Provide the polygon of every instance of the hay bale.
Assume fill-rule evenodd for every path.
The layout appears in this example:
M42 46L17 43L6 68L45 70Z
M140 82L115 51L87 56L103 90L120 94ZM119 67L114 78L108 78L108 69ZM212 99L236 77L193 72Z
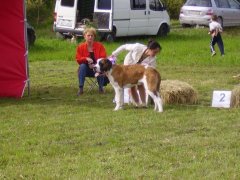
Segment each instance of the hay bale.
M238 79L240 79L240 74L236 74L238 75L234 75L233 78Z
M163 80L161 83L160 89L160 93L164 104L196 104L198 98L197 91L193 89L193 87L188 84L188 83L177 80Z
M231 100L231 107L240 107L240 86L236 86L232 91Z

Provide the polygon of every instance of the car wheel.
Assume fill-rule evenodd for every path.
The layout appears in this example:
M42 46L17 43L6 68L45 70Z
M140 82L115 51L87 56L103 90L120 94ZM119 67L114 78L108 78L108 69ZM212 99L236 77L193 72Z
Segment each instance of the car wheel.
M189 24L182 24L183 29L184 28L188 28L192 26Z
M162 24L160 27L158 32L157 35L163 37L167 36L167 34L169 31L168 26L166 24Z

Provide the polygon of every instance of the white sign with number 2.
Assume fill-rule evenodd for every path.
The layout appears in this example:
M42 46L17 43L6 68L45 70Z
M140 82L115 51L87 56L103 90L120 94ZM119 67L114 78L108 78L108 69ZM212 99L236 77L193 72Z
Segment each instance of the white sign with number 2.
M212 107L226 108L230 108L231 98L231 93L233 92L229 91L213 91L212 103Z

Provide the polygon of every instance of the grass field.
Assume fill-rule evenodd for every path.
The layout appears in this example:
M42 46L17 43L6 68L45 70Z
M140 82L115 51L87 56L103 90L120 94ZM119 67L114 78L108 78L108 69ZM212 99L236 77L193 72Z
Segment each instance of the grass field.
M30 96L25 95L22 99L0 99L0 179L240 179L240 173L240 117L240 110L236 108L230 109L217 109L211 107L212 90L231 90L240 83L240 81L231 77L239 73L240 61L240 28L227 28L223 34L226 55L221 57L217 48L217 55L211 58L209 48L209 38L206 28L200 29L189 28L184 30L174 23L171 32L167 38L157 38L163 48L161 54L158 55L158 69L163 79L176 79L190 83L198 92L199 96L198 105L164 105L164 113L155 113L151 105L148 109L139 109L126 105L125 109L117 112L113 112L114 105L112 101L114 94L112 87L108 85L106 89L106 94L99 95L96 89L92 94L86 93L78 98L76 94L78 89L77 74L77 65L74 59L76 46L65 40L58 39L46 28L37 30L37 40L34 46L30 48L29 59L30 63ZM104 43L109 54L120 45L129 42L139 42L146 43L149 37L134 37L130 38L122 38L113 43ZM124 55L117 60L121 63Z

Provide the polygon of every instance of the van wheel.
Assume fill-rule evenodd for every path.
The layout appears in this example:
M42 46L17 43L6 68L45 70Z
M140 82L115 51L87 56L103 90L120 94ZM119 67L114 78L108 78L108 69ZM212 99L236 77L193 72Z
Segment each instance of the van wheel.
M167 34L169 31L168 26L166 24L162 24L161 27L160 27L158 32L157 35L163 37L167 36Z
M105 37L105 40L108 42L114 42L116 37L115 38L115 33L113 32L109 33L107 33Z

